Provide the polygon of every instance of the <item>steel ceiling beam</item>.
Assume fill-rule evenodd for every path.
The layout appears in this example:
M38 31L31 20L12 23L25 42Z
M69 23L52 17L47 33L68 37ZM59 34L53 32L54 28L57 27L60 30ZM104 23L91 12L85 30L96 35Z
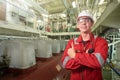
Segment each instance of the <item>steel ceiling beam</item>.
M66 9L69 9L69 5L67 1L68 0L62 0L63 3Z

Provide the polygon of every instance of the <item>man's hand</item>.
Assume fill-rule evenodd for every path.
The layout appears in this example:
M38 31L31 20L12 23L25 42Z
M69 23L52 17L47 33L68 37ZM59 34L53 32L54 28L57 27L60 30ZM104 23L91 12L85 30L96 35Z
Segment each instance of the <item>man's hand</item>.
M75 58L76 52L75 54L75 50L73 44L74 43L71 44L72 48L69 48L68 51L68 56L71 58Z

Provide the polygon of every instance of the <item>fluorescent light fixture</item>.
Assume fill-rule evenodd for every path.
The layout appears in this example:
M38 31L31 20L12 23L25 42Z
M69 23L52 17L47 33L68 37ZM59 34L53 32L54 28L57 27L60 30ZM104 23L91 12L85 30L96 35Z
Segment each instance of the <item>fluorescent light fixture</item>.
M100 0L99 5L102 5L104 1L105 0Z
M66 17L66 14L61 14L62 17Z
M74 0L72 3L73 8L76 8L76 4Z
M41 16L48 17L48 15L46 14L41 14L43 15Z
M37 20L37 22L43 22L41 20Z

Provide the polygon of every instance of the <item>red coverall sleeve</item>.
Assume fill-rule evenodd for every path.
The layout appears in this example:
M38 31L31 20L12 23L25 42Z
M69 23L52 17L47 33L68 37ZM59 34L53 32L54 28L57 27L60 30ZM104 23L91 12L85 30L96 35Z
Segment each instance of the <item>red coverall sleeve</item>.
M61 59L63 68L70 69L75 69L81 66L80 65L80 64L76 62L74 61L76 61L75 58L71 58L67 55L69 54L67 53L69 48L71 48L71 44L73 41L74 40L70 40L67 45L65 51L64 49L64 53Z
M102 66L105 62L108 55L108 44L106 40L102 38L98 38L95 43L95 48L94 46L95 52L91 54L86 53L80 54L82 53L77 53L75 57L75 58L70 59L66 62L65 67L65 68L72 69L76 69L80 67L82 65L92 68L98 68L102 67ZM65 53L67 54L66 51Z
M95 46L95 52L91 54L86 53L82 54L76 54L75 61L76 63L76 61L80 64L88 67L95 68L99 68L103 66L103 65L106 61L108 54L108 44L106 40L102 38L98 38L96 41Z

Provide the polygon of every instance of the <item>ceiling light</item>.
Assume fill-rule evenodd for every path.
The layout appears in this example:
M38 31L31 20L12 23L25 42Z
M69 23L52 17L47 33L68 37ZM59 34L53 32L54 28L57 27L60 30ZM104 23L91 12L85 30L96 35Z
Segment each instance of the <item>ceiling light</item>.
M105 0L100 0L99 5L102 5L104 1Z
M37 20L37 22L43 22L41 20Z
M75 8L76 8L76 4L74 0L72 3L72 7Z
M62 17L66 17L66 14L61 14Z

